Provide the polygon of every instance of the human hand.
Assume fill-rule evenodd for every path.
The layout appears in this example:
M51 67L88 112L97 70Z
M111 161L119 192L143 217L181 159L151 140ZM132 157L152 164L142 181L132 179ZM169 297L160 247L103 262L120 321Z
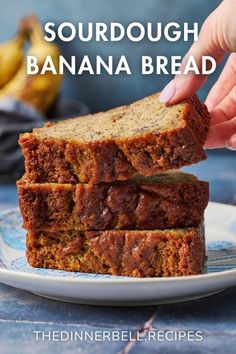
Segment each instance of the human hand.
M194 43L184 58L181 65L181 72L185 67L187 60L190 55L194 56L196 62L200 68L201 57L206 55L211 56L215 59L218 65L221 61L226 53L231 53L219 78L211 90L205 102L211 115L211 120L210 127L205 147L212 148L227 147L231 149L236 149L236 17L236 0L224 0L220 5L206 20L203 25L199 35L199 41ZM193 94L204 84L207 79L207 75L197 75L192 73L187 75L176 75L174 79L165 87L160 96L160 101L170 104L176 103Z

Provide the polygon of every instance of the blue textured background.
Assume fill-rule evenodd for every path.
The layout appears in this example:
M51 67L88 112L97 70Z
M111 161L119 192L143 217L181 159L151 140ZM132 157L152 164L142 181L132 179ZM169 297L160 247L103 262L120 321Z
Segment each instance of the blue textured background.
M3 10L1 16L0 41L8 39L16 30L19 17L32 13L37 14L43 22L53 21L58 24L63 21L78 22L120 22L125 25L136 20L144 24L148 22L161 22L165 24L171 21L192 23L197 21L201 24L208 15L220 2L219 0L200 0L196 1L190 0L121 0L117 1L105 0L61 0L41 1L29 0L20 2L16 0L0 1L0 5ZM170 75L159 76L155 75L142 76L140 72L140 59L142 55L149 55L154 57L158 55L179 55L184 56L191 43L180 41L176 43L170 43L164 40L155 44L147 41L135 43L125 40L116 43L92 41L88 43L81 43L78 39L68 43L58 42L65 56L76 55L80 58L87 54L92 58L96 55L101 55L105 58L109 55L116 57L125 54L134 72L131 76L125 75L111 76L107 74L99 76L84 75L75 77L68 75L65 80L63 90L66 96L81 100L88 104L94 112L129 102L162 89L165 84L171 79ZM204 98L219 72L219 69L200 92L200 97Z

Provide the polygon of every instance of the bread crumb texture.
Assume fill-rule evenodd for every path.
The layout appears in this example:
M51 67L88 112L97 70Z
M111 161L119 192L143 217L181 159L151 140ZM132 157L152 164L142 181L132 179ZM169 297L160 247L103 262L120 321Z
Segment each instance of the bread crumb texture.
M128 181L107 184L103 183L94 185L86 184L55 184L51 183L37 184L27 182L24 177L18 184L19 204L26 229L55 231L75 229L79 230L134 229L159 229L198 226L201 221L208 202L209 190L207 182L201 181L189 174L175 171L147 178L134 178Z
M195 163L206 158L203 148L209 124L209 115L206 108L199 100L197 96L193 96L182 102L173 106L167 106L159 102L158 93L129 105L116 108L109 111L63 121L53 124L47 124L42 128L34 129L32 133L22 134L19 141L25 158L25 167L28 180L34 182L76 183L81 182L96 183L127 179L137 174L148 176L171 169L177 169L185 165Z
M27 257L30 265L34 267L46 268L93 273L140 277L180 276L187 275L194 275L202 273L205 257L204 236L204 232L202 228L187 228L185 229L143 231L125 231L117 230L80 232L75 230L53 233L42 231L30 231L27 235Z

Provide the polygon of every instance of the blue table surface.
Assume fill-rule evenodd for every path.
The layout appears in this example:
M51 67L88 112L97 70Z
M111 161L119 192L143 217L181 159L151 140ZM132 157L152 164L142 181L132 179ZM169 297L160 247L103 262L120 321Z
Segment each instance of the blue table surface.
M132 353L221 353L235 353L236 337L236 286L216 295L203 299L177 304L140 307L126 307L120 308L82 305L59 302L43 298L24 291L0 284L0 354L47 353ZM210 152L208 160L184 169L210 182L211 190L210 199L214 201L232 204L236 204L236 152L222 150ZM95 333L95 331L127 331L134 335L138 333L142 334L148 328L157 331L202 331L203 341L172 340L161 340L111 341L107 340L103 341L80 340L53 341L40 337L37 341L35 331L43 331L47 334L56 331L69 333L82 332ZM17 194L14 184L0 185L0 210L5 210L17 206Z

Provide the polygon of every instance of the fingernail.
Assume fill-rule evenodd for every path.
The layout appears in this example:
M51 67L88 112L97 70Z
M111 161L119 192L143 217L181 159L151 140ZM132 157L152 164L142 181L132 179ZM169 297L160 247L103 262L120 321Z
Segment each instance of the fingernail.
M162 103L166 103L168 102L174 97L176 90L174 82L174 79L168 83L162 91L159 97L159 101Z

